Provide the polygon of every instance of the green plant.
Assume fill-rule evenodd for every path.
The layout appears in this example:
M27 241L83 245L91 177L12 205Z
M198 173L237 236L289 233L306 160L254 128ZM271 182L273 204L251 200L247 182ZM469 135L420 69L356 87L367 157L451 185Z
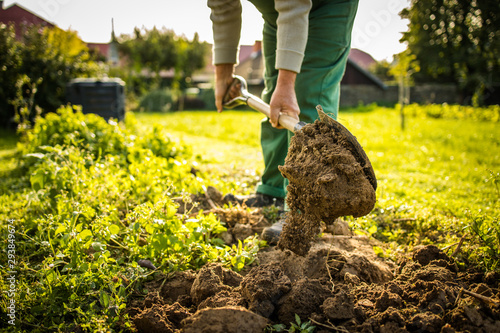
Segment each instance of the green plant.
M29 104L30 114L22 116L32 121L36 117L35 111L54 112L60 105L65 103L65 97L66 86L72 78L98 76L103 74L103 68L98 65L90 55L87 46L74 31L65 31L59 28L42 27L37 25L25 26L20 40L16 40L13 27L1 24L0 29L0 61L2 65L0 69L2 74L0 80L0 113L1 125L9 124L19 106L15 104L18 100L19 90L15 82L23 81L22 97L30 99ZM25 96L24 89L29 88L33 91L35 87L31 87L25 83L36 84L37 93L33 96Z
M178 204L171 199L176 194L201 192L206 183L201 174L196 176L192 173L190 149L166 135L158 125L146 134L140 133L133 118L128 115L125 122L126 127L90 114L85 115L70 107L63 107L56 113L50 113L36 122L21 147L24 164L19 170L22 176L9 183L1 182L0 215L3 220L11 219L16 232L17 269L22 279L16 299L16 312L22 318L18 328L35 332L69 329L91 331L131 329L124 311L128 297L133 293L145 293L141 283L152 273L136 263L142 259L151 260L163 273L198 268L209 262L217 261L234 270L240 270L255 260L256 253L264 244L254 236L230 248L217 236L226 229L215 215L200 212L195 216L177 214ZM8 225L0 224L0 232L6 232ZM5 259L6 252L0 252L0 260ZM7 284L2 275L1 285ZM1 305L4 309L8 305L2 301Z
M213 88L209 88L211 89L202 89L199 95L200 99L202 100L205 105L205 109L208 110L212 110L216 108L215 103L215 94Z
M314 331L316 327L311 324L311 321L303 322L302 322L300 318L296 313L295 316L295 323L291 321L289 329L286 329L286 325L282 324L278 324L268 327L268 331L271 332L287 332L310 333L314 332Z
M139 109L147 111L171 111L174 104L174 100L171 91L167 89L157 89L159 90L154 90L148 93L142 97L139 104Z
M231 248L226 247L224 251L224 258L223 262L228 266L237 271L241 271L245 266L250 265L255 261L257 253L261 248L265 246L265 241L259 240L258 236L254 235L247 238L242 242L238 239L238 244L233 244Z
M129 134L121 129L117 123L112 122L108 123L101 117L94 114L82 114L81 107L75 106L62 106L54 113L49 113L44 117L37 120L32 131L28 133L27 138L28 142L23 148L23 153L37 153L43 151L44 147L69 146L87 150L92 156L96 160L109 154L119 155L126 152L126 148L131 140Z
M272 205L270 206L264 207L262 208L262 212L264 216L270 223L274 223L278 221L279 220L281 216L280 212L280 208L276 206Z
M16 96L19 92L16 88L16 84L20 76L20 65L22 61L18 50L22 47L16 40L15 30L13 25L6 25L2 23L0 26L0 64L3 64L0 67L0 117L2 126L12 126L11 119L14 115L14 108L10 103Z
M17 131L21 137L21 141L26 140L26 136L32 125L32 120L37 118L41 114L42 110L38 106L34 105L34 100L37 90L37 86L43 81L40 77L35 83L27 76L22 74L16 83L17 92L15 98L9 102L14 106L15 112L14 121L17 125ZM34 108L35 113L32 112Z
M489 179L495 187L498 199L500 200L500 185L499 187L500 181L500 172L496 172L496 173L490 170L489 171L491 175L490 179Z
M500 218L497 216L491 216L480 212L472 212L469 210L466 214L468 222L468 225L474 236L473 243L469 247L469 256L474 262L487 268L493 270L500 268Z
M203 186L214 185L218 188L241 193L252 189L257 180L262 161L257 132L262 117L254 112L191 112L160 114L127 114L123 125L94 120L92 115L81 115L69 108L71 112L56 113L35 124L37 136L24 143L17 153L15 132L0 134L0 233L7 235L6 221L12 218L15 229L19 293L16 297L16 309L22 319L16 329L37 332L72 330L93 331L127 331L128 319L121 308L131 294L144 295L144 281L154 277L158 273L139 266L136 259L149 259L164 272L181 267L199 267L203 262L216 260L235 270L252 262L261 243L254 236L233 246L220 245L217 232L226 226L208 213L193 216L173 214L177 206L172 197L189 197L191 193L204 193ZM379 182L376 207L368 216L355 219L346 216L351 228L386 242L377 253L394 258L418 245L431 243L440 247L453 249L466 231L467 235L457 258L458 264L490 270L498 267L496 235L500 210L497 186L500 127L495 122L453 118L432 118L423 114L408 118L408 131L400 133L397 108L377 108L369 112L340 113L339 120L354 132L370 158ZM168 241L182 251L191 251L189 259L181 260L171 250L157 246L166 240L159 233L169 233ZM0 320L0 331L8 326L4 315ZM6 251L0 251L0 262L7 262ZM0 285L4 291L7 280L1 275ZM66 140L57 133L58 125L65 137L78 139ZM6 249L6 237L0 239L0 246ZM96 133L94 138L82 121ZM5 312L6 302L2 299L0 306ZM177 141L174 137L183 137L184 143ZM477 234L468 226L474 223ZM424 113L427 106L419 106Z
M426 117L440 119L465 119L475 121L479 121L500 122L500 105L493 105L482 107L478 107L457 105L441 104L419 105L415 103L405 106L405 113L411 116L418 117Z

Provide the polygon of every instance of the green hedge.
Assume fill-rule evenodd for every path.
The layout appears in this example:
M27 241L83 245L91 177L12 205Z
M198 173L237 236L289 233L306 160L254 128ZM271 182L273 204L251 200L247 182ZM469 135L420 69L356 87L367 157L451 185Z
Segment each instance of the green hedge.
M500 122L500 105L494 105L483 107L463 106L459 105L439 104L420 105L418 104L411 104L404 107L404 110L407 115L421 117L439 118L448 119L469 119L475 121L479 121Z

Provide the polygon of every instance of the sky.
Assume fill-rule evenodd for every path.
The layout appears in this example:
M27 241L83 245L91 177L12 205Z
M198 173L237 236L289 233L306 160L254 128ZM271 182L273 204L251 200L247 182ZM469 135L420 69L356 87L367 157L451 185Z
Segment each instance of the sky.
M77 31L84 42L105 43L110 41L113 18L116 35L133 33L134 27L144 27L149 29L155 26L159 28L164 27L171 29L178 35L183 35L191 39L197 31L201 41L213 42L209 9L206 4L206 0L143 0L139 1L119 0L4 0L4 8L16 3L22 6L63 29L71 29ZM353 29L352 46L370 54L377 60L391 60L393 55L404 50L406 46L400 43L401 33L407 30L408 21L400 18L399 13L403 8L409 7L410 0L359 0L359 6ZM240 45L250 45L261 39L262 19L258 11L246 0L242 0L243 10L243 25L241 34Z

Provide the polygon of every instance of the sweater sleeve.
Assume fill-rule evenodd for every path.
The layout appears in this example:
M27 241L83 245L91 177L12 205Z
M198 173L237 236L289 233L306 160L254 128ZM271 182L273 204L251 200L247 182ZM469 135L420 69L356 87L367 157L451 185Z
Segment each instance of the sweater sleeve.
M278 12L277 27L277 40L276 63L276 68L290 70L299 73L303 59L308 37L309 15L312 5L312 0L275 0L275 8Z
M229 63L236 64L241 30L241 24L242 20L241 15L242 9L240 0L207 0L207 4L211 9L210 19L212 20L213 36L214 40L213 55L213 62L215 65Z

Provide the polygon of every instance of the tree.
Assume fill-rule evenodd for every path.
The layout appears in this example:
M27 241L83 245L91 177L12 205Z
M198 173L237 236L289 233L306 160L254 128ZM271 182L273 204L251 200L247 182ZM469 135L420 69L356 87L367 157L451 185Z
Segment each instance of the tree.
M205 56L207 52L208 44L199 42L199 37L196 32L192 41L183 38L178 40L179 60L176 70L176 80L175 84L178 84L181 91L182 92L179 99L178 107L179 111L184 109L184 102L185 96L183 92L188 87L190 82L192 82L192 76L195 71L205 67Z
M192 75L196 70L201 69L205 66L205 57L207 53L207 44L200 42L197 33L191 41L182 36L178 36L171 30L163 28L160 30L155 27L151 30L135 28L133 35L124 35L120 36L120 52L125 55L136 72L146 69L155 74L155 80L153 88L158 88L160 83L160 78L159 74L161 70L175 70L175 85L183 89L190 80Z
M132 66L139 72L144 68L155 74L155 84L159 86L160 78L160 71L174 69L178 62L178 52L177 48L176 37L173 31L164 28L160 31L155 27L150 30L144 28L141 30L135 27L133 35L122 35L119 47L120 52L127 56Z
M403 131L405 128L405 120L404 107L410 103L410 88L413 83L412 75L419 72L420 68L415 55L410 53L408 49L396 55L394 63L388 73L397 79L399 88L398 94L398 98L400 106L401 128Z
M86 45L74 31L64 31L57 27L51 28L34 25L25 27L21 40L16 40L13 27L2 25L0 31L0 118L2 126L9 125L16 112L27 103L32 104L29 110L36 110L40 108L45 112L55 111L61 105L65 103L65 89L70 80L77 77L87 77L97 75L102 71L90 55ZM24 115L29 118L33 118L34 114Z
M97 64L91 58L86 45L78 36L76 32L72 31L66 31L59 28L41 28L36 26L32 26L27 29L24 35L22 42L21 55L22 61L21 68L21 72L29 77L34 83L41 78L42 82L38 87L35 99L35 104L39 106L45 111L50 112L55 110L65 103L66 86L73 78L99 75L101 70Z
M134 28L134 34L128 35L121 35L119 41L119 50L128 60L130 66L126 74L127 85L132 88L133 92L139 95L144 93L144 85L138 85L137 82L147 81L143 79L137 80L145 68L153 77L152 83L147 90L152 90L155 98L159 96L168 95L172 95L172 91L168 92L162 91L162 81L160 75L160 70L173 70L174 74L172 78L171 87L178 99L178 107L181 111L184 108L185 90L191 85L193 73L197 70L201 69L205 67L205 61L208 49L208 44L199 41L199 37L196 32L193 39L189 40L183 36L177 36L173 31L163 28L159 30L155 27L151 30Z
M19 69L21 62L21 58L19 54L19 45L16 41L14 27L1 24L0 27L0 119L5 127L14 115L13 108L9 101L16 97L16 84L19 77Z
M391 64L392 63L385 59L384 60L378 61L371 65L368 69L373 74L380 79L385 82L391 82L395 80L393 76L390 72L391 68Z
M414 54L422 70L414 75L414 79L418 82L433 82L453 83L457 84L465 98L472 98L473 103L481 103L486 96L487 91L492 90L500 80L500 24L500 1L454 0L412 0L410 8L402 11L401 16L410 20L409 30L404 33L401 41L407 42L410 52Z
M180 59L178 66L179 71L181 72L185 79L190 79L195 71L201 69L205 67L205 56L207 53L208 43L200 43L198 33L195 33L194 37L192 41L183 38L179 40Z

